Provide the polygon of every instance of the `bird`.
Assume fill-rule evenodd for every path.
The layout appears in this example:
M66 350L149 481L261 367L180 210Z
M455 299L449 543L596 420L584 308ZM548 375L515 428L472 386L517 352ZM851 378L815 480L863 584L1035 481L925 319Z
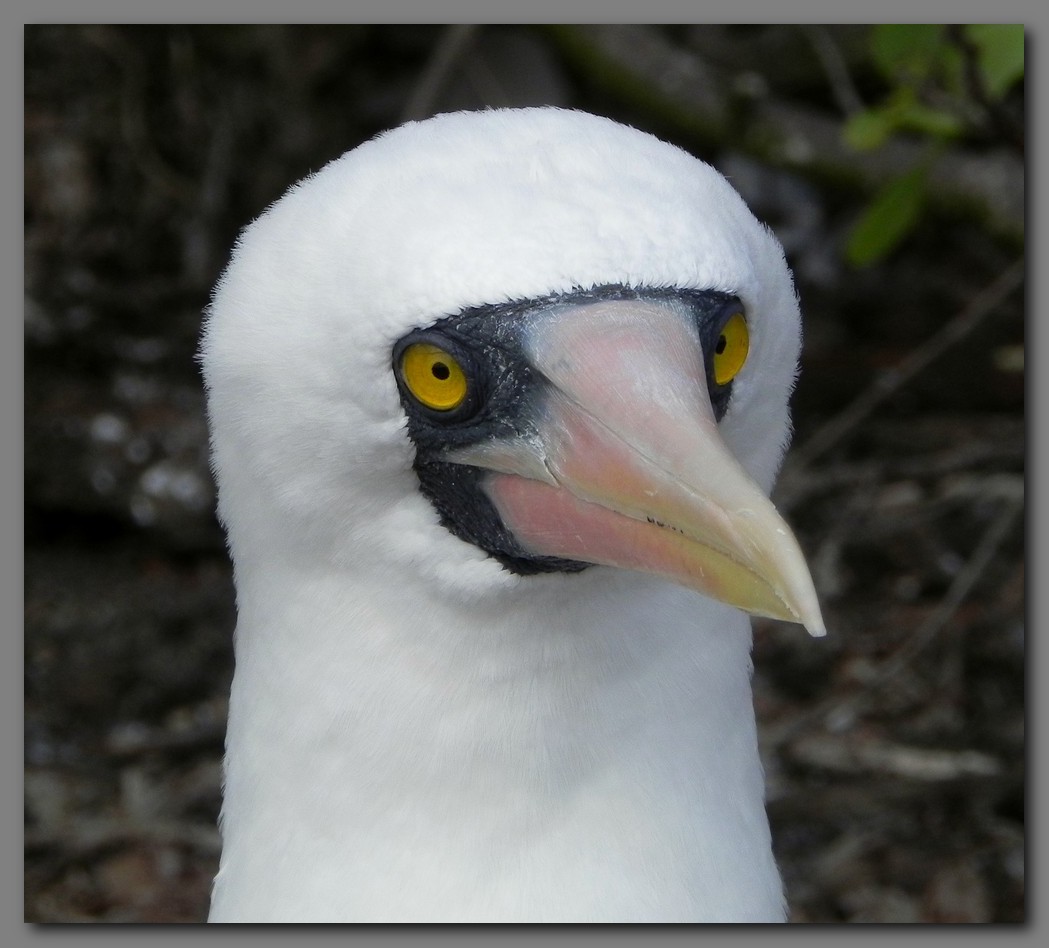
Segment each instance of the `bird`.
M222 847L208 919L213 922L777 922L787 918L782 879L773 855L753 706L751 615L775 617L826 633L815 589L798 541L768 498L790 437L789 398L797 377L801 335L799 298L781 244L714 167L649 133L582 110L537 107L444 113L380 133L303 179L243 230L206 309L200 347L219 512L233 564L237 611L221 806Z

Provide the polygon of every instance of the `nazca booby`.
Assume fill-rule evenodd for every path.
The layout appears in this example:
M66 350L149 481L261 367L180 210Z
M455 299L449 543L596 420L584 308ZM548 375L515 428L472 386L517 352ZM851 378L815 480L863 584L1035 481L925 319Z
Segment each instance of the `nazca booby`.
M752 706L749 612L797 621L822 635L819 607L798 544L767 498L789 435L788 404L800 343L798 303L780 245L715 169L651 135L581 112L546 108L447 114L384 132L295 186L243 232L207 314L202 352L221 516L234 560L238 611L221 822L223 846L211 921L782 921L783 888L772 856Z

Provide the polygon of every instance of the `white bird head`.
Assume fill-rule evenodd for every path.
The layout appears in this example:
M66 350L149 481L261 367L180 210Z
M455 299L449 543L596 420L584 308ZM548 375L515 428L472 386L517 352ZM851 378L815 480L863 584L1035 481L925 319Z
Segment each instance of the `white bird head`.
M245 231L214 299L202 346L221 508L236 558L286 547L288 554L348 564L361 557L432 576L438 586L465 594L511 581L505 566L522 557L484 547L423 481L434 504L424 513L416 471L426 419L449 431L429 439L429 457L557 486L557 451L566 470L588 449L601 477L570 487L576 501L603 504L633 522L587 524L606 538L619 526L629 528L612 546L646 549L656 539L655 559L626 551L518 536L520 548L575 562L607 563L661 572L754 612L796 619L818 634L823 629L810 580L793 538L765 500L789 438L788 403L800 346L799 308L781 247L715 169L647 134L585 113L552 108L449 114L400 127L356 148L292 189ZM570 418L547 402L518 427L514 449L496 441L491 426L463 435L462 412L417 413L397 360L410 333L465 314L455 333L481 327L470 371L512 373L512 366L480 366L513 335L522 365L549 380L563 351L576 351L580 363L561 384L561 403L579 408L583 385L592 385L584 418ZM709 366L724 321L741 312L750 348L717 402ZM606 497L628 474L609 470L622 436L637 456L668 450L671 436L675 458L655 458L639 489L659 497L650 510L638 497ZM488 475L480 486L504 521L516 517L519 534L550 530L509 507L540 504L554 493L518 499L520 485ZM634 403L618 437L600 448L584 440L582 425L616 426L598 410L615 393ZM559 431L539 445L532 427L540 410ZM520 324L504 340L490 338L495 322ZM702 551L664 542L675 532L703 545Z

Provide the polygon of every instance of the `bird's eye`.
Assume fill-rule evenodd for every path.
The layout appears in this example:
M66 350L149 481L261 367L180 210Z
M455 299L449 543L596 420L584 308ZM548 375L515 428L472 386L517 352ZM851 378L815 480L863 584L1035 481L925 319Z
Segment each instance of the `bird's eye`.
M400 371L403 383L413 397L426 408L435 411L451 411L461 406L469 393L469 382L461 365L450 353L431 343L419 342L406 347L401 357Z
M715 382L719 385L725 385L737 375L746 361L749 350L749 332L745 318L740 312L736 312L726 322L722 328L715 345L713 357L713 372Z

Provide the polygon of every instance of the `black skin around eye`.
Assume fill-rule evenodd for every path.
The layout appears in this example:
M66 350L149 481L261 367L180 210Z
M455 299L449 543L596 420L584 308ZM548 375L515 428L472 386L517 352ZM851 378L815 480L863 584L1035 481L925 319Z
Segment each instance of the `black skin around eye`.
M510 571L524 575L546 572L574 572L587 568L590 564L553 557L535 556L523 550L511 532L505 527L481 486L486 471L441 460L447 450L492 439L527 438L537 431L545 382L531 367L523 355L522 331L528 316L538 308L556 304L639 299L679 299L691 309L705 356L704 368L714 416L719 422L726 412L731 395L732 384L717 385L713 371L713 356L718 344L725 348L721 332L728 319L742 308L737 297L714 291L658 289L644 290L613 286L545 298L475 307L437 321L428 328L411 332L394 346L393 363L410 436L417 450L414 465L423 494L434 504L444 526L460 538L483 549ZM412 397L400 375L399 365L406 347L419 341L434 344L457 361L468 381L468 397L452 411L438 411L425 408ZM438 379L442 363L436 361L430 369Z

